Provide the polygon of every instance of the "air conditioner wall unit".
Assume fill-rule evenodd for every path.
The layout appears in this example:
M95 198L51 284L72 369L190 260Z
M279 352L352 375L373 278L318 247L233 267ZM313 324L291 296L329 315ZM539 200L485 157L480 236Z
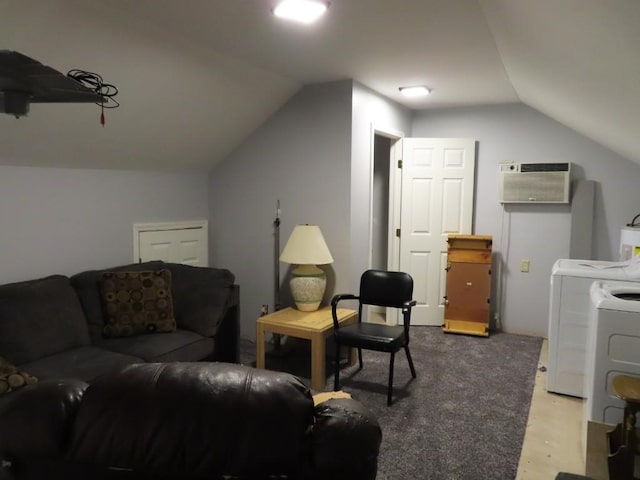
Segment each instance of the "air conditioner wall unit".
M571 163L504 163L499 165L499 203L570 203L570 177Z

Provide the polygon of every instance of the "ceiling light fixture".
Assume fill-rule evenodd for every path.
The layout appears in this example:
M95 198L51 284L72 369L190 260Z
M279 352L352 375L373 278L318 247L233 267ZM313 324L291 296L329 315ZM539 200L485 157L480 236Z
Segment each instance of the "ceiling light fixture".
M410 87L400 87L399 90L402 95L412 98L426 96L430 94L431 90L425 86L412 86Z
M307 24L314 22L327 10L328 4L324 2L309 0L283 0L277 5L273 11L274 15L278 17L296 21Z

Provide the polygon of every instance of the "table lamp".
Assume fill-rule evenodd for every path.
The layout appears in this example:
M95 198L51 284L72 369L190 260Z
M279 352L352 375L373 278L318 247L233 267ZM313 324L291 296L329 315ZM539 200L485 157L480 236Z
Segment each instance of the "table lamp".
M280 262L299 265L291 272L290 289L298 311L313 311L317 310L322 300L326 286L326 277L324 272L315 265L332 263L333 259L322 234L318 226L305 224L295 226L280 256Z

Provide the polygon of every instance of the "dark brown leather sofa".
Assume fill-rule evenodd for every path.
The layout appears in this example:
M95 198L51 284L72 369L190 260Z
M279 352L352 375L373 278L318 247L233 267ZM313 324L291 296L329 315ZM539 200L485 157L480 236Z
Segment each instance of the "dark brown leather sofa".
M132 365L100 377L89 385L79 380L47 381L23 388L0 411L0 455L3 461L0 477L15 479L215 479L230 478L253 479L279 478L298 479L375 480L381 432L377 421L359 401L351 399L333 399L315 406L309 390L299 379L287 373L267 371L234 364L198 362L194 363L149 363Z

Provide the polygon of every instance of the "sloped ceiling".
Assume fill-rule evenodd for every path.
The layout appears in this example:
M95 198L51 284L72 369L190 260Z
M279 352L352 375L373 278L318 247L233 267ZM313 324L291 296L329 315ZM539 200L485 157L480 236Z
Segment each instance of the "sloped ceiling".
M640 37L640 0L529 0L523 1L501 0L480 0L509 79L522 102L626 157L640 163Z
M333 0L327 15L310 29L274 18L270 12L275 0L47 0L4 0L0 17L0 48L19 51L61 71L78 68L94 71L119 87L121 108L107 112L107 126L100 127L98 106L79 104L33 104L29 116L17 119L0 114L0 164L142 169L208 169L223 159L304 84L352 78L413 110L515 102L521 101L640 164L640 1L631 0ZM425 84L434 90L426 100L409 101L399 96L398 86Z

